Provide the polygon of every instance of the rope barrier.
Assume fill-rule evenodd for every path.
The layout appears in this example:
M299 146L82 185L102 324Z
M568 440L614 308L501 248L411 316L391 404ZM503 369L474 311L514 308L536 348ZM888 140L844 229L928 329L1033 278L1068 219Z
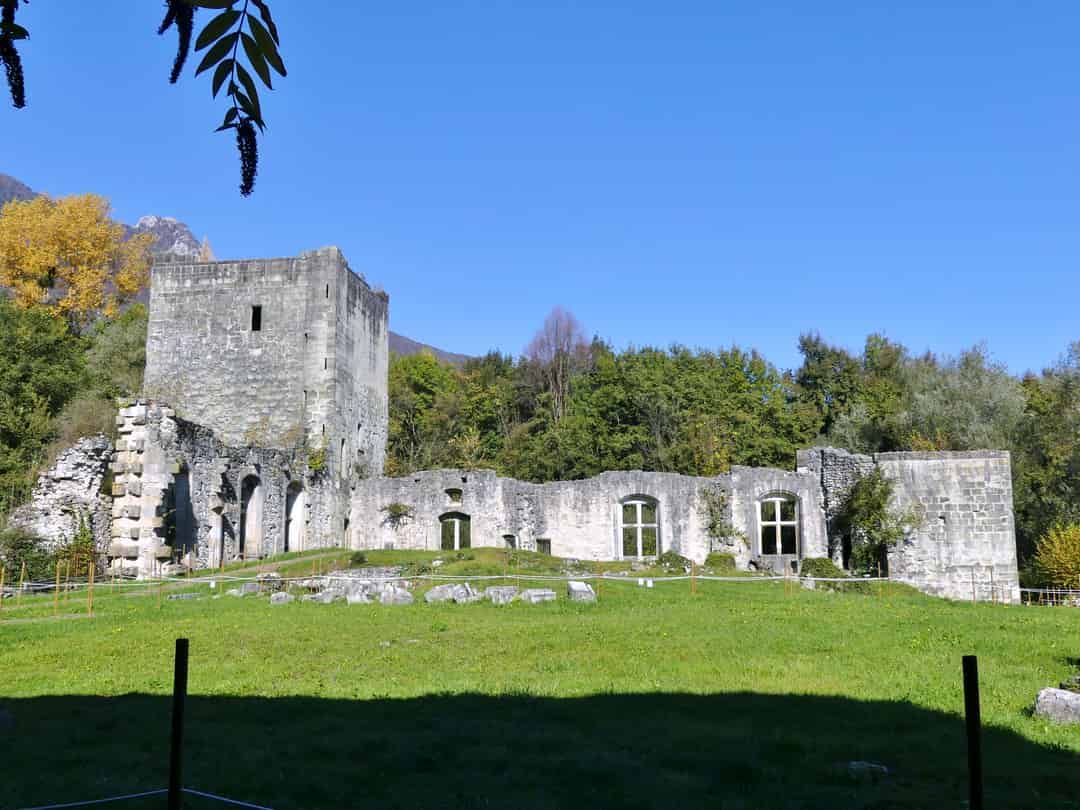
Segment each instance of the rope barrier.
M43 805L33 807L19 808L19 810L59 810L62 808L69 808L96 805L166 794L167 789L160 789L93 800L78 801L66 803Z
M233 799L189 788L182 788L184 793L190 794L218 801L224 803L247 808L251 808L251 810L273 810L264 806Z
M61 810L65 808L83 807L167 794L167 789L154 790L99 799L36 806L32 807L21 808L17 810ZM273 810L272 808L189 788L182 788L182 792L223 803L255 810Z

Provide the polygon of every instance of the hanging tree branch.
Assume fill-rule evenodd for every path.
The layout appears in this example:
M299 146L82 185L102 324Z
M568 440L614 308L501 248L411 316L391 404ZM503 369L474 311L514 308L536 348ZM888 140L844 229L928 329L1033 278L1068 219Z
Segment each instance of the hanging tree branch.
M15 46L16 41L30 38L25 28L15 22L15 16L21 0L0 0L0 61L4 66L8 85L14 108L25 108L25 91L23 71L20 56Z
M220 11L201 30L194 44L195 52L206 51L196 70L197 75L214 68L211 84L212 93L215 98L224 86L231 103L217 132L236 129L236 140L241 166L241 194L248 197L253 191L258 163L257 132L266 131L256 84L252 71L267 89L272 89L272 71L285 78L287 72L279 51L280 39L267 0L165 0L166 12L158 31L159 36L175 26L177 33L177 50L170 76L170 83L177 83L192 47L195 13L200 8ZM13 104L17 109L26 106L22 64L14 42L30 37L28 31L14 21L21 2L25 4L29 0L0 0L0 61L4 66ZM241 46L247 66L241 58Z

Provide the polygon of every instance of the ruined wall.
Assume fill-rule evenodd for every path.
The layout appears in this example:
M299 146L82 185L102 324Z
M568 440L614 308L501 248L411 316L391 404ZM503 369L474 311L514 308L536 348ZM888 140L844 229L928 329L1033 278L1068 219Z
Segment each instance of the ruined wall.
M179 418L170 408L143 400L121 409L114 474L111 558L113 566L144 575L155 573L166 560L184 561L195 567L216 567L224 561L259 558L277 553L345 544L343 525L347 504L343 490L331 476L313 474L306 466L304 453L253 447L230 447L219 441L211 430ZM301 526L288 547L286 506L290 486L305 496L291 517ZM245 502L245 480L258 486ZM246 512L258 515L250 523Z
M80 519L88 523L98 548L103 551L109 544L111 494L103 490L113 450L113 442L103 435L81 438L75 445L61 453L51 467L40 475L33 489L30 501L13 511L8 518L9 525L27 530L43 539L47 548L54 550L72 541L78 531Z
M880 453L872 457L830 448L815 448L798 453L798 470L821 477L822 506L828 524L829 544L834 560L839 564L843 540L835 521L854 482L878 466L895 484L895 505L900 510L914 509L923 523L888 553L889 577L911 584L926 593L953 598L972 599L973 585L976 599L1019 600L1019 590L1009 453L996 451Z
M1020 601L1013 509L1010 456L1008 452L975 451L969 452L911 453L886 453L875 455L875 461L895 484L895 498L900 509L913 508L922 516L922 524L891 551L888 557L890 577L907 582L928 593L949 598Z
M227 445L285 449L326 447L335 474L351 471L353 465L340 463L342 439L353 457L365 457L372 472L381 473L386 433L387 389L387 295L374 291L350 270L338 248L326 248L290 258L154 266L151 279L145 391L154 399L170 403L181 417L210 429ZM253 310L260 307L257 330Z
M729 520L752 544L757 535L756 497L781 490L813 504L820 498L815 477L782 471L738 468L728 476L703 478L667 473L632 471L607 472L589 479L538 484L497 477L493 471L437 470L396 478L379 478L359 482L353 492L350 546L357 548L440 549L441 537L440 516L456 511L470 516L472 546L503 547L509 534L517 548L536 550L538 538L549 540L552 555L582 559L608 560L621 558L621 512L623 500L641 495L658 501L660 552L671 550L701 563L712 549L733 554L741 568L747 565L753 552L751 546L737 539L729 544L719 543L707 533L701 491L714 486L727 494ZM801 509L805 548L814 553L825 546L824 524L814 509ZM392 503L406 504L414 516L395 525L388 519L386 509ZM461 490L459 502L447 492Z

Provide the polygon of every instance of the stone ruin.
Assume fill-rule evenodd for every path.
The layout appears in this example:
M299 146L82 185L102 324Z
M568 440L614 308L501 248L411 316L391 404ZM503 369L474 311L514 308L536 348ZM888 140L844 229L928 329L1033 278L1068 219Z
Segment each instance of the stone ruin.
M1009 454L1004 452L853 454L825 447L800 451L795 471L742 467L708 478L657 472L611 471L586 480L531 483L501 477L489 470L431 470L391 479L381 476L387 437L388 297L352 271L336 247L292 258L156 265L151 278L145 398L121 406L115 449L100 439L84 440L41 478L32 503L12 517L55 542L71 532L72 516L86 510L101 549L117 569L151 575L166 561L213 569L224 562L323 547L457 551L472 547L516 548L584 560L644 560L672 551L700 564L712 552L729 553L738 567L793 572L805 558L827 557L846 568L852 539L842 535L835 517L854 480L876 466L895 482L897 503L919 513L924 521L888 554L888 576L940 597L1019 600ZM101 491L110 450L112 482Z

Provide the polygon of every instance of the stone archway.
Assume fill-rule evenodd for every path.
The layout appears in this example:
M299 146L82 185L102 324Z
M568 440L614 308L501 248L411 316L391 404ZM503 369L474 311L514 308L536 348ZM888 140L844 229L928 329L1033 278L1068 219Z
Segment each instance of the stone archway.
M305 513L306 501L306 493L301 483L293 481L287 488L286 501L284 547L284 552L297 552L305 550L306 540L306 517Z
M263 540L263 511L264 493L261 480L255 475L248 475L241 481L241 509L239 529L239 554L242 559L256 559L262 556Z

